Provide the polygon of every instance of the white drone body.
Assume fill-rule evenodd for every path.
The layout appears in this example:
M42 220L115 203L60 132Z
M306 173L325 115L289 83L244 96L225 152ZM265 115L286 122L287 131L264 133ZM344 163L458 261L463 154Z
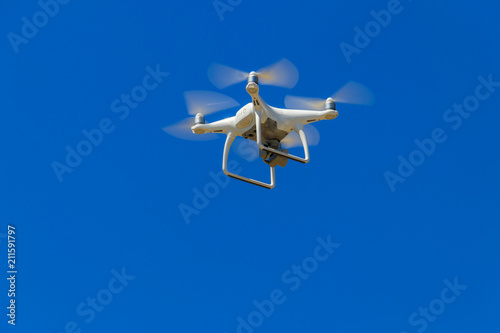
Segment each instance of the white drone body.
M304 129L305 125L318 121L335 119L338 115L333 98L328 98L325 102L324 110L320 111L276 108L268 105L259 95L259 75L255 72L251 72L248 76L246 90L252 98L252 102L244 106L232 117L206 124L203 114L197 113L195 120L195 125L190 128L194 134L221 133L228 135L224 147L222 168L224 173L230 177L270 189L275 187L275 165L285 166L289 159L307 164L310 160L308 143ZM260 150L260 156L270 167L270 183L263 182L230 172L228 168L228 157L231 146L237 135L256 142ZM281 141L292 131L298 132L304 151L304 158L289 154L287 150L281 148Z

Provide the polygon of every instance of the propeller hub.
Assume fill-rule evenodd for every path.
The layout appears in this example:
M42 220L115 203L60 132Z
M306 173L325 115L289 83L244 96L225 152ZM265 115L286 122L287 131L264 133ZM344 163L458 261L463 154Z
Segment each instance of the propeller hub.
M328 98L326 101L325 105L325 109L328 110L336 110L336 105L333 99L332 98Z
M203 114L201 113L197 113L195 117L195 119L194 124L196 125L201 124L205 124L205 119Z
M258 74L254 71L252 71L248 76L248 83L254 82L253 83L257 84L259 83L259 79Z

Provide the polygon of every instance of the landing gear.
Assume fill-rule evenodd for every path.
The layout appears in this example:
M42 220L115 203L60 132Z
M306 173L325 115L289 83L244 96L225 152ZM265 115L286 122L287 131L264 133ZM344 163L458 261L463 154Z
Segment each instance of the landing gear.
M264 161L266 163L270 165L270 167L274 167L277 165L284 167L288 164L288 158L277 154L259 149L259 155ZM290 152L286 149L282 149L281 146L280 141L276 139L271 139L266 141L263 145L283 152L287 154Z

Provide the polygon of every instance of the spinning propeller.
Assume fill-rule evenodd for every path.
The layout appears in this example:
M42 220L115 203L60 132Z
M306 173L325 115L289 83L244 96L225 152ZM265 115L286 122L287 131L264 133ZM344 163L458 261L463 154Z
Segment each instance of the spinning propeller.
M307 140L309 146L315 146L319 144L320 134L318 130L312 125L308 124L307 126L304 126L304 130ZM282 145L286 148L302 147L302 141L296 131L292 131L281 141Z
M194 116L200 113L203 115L207 115L234 107L239 106L239 103L233 99L225 95L219 93L207 91L189 91L184 93L188 114ZM197 135L191 132L191 127L194 125L195 117L189 117L173 125L162 128L167 133L181 139L197 141L202 141L211 140L217 138L216 134Z
M346 84L329 98L326 101L329 102L364 105L374 105L374 95L370 89L359 83L352 81ZM325 110L325 103L325 99L316 98L298 97L287 95L285 99L286 108L293 109L321 110Z
M292 88L298 83L299 75L297 68L287 59L283 59L275 63L256 72L259 79L259 84L276 86L288 88ZM221 89L248 80L249 73L223 65L217 64L212 64L208 70L208 76L210 80L217 88Z

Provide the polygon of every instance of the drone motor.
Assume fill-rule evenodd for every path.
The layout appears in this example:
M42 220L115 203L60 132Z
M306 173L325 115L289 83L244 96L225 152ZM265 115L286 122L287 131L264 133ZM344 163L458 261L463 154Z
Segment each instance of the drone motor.
M328 110L336 110L336 105L333 99L333 97L332 99L331 97L327 99L325 105L325 109Z

